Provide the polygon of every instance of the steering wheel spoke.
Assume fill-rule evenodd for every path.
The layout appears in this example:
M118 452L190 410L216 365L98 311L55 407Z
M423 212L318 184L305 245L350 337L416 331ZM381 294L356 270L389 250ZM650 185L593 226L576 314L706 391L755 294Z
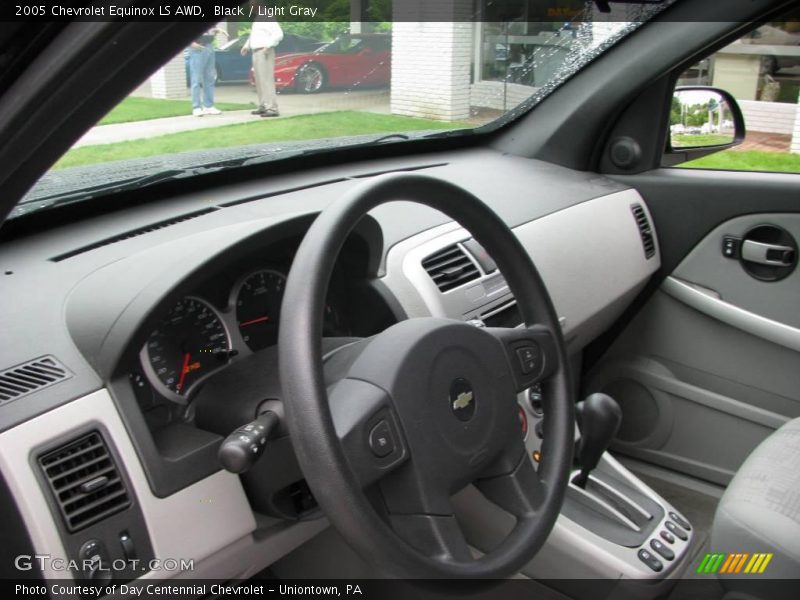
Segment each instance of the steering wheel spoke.
M408 459L408 451L399 423L388 394L380 388L366 381L345 378L335 384L329 392L331 414L338 437L349 464L364 489L396 469Z
M544 503L546 492L545 486L527 454L523 443L519 442L512 445L500 464L511 468L506 472L497 474L497 467L475 482L476 486L487 499L519 519L527 519L535 516Z
M553 333L546 327L542 325L533 325L528 327L508 328L486 328L485 330L502 343L514 380L516 391L520 392L553 375L556 371L559 363L556 344Z
M407 543L430 558L456 562L470 562L473 557L461 528L453 514L438 515L422 514L396 514L389 517L390 523L396 534Z

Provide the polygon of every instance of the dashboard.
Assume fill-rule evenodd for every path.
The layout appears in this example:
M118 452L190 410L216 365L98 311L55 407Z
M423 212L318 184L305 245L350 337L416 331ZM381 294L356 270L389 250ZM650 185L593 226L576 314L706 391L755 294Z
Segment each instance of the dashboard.
M193 558L196 576L247 577L326 529L294 458L289 431L279 431L254 469L240 477L221 470L216 456L222 439L268 406L279 413L282 399L275 346L283 285L301 238L318 213L364 178L385 172L417 170L458 184L486 202L507 222L536 263L553 301L577 371L582 349L619 318L660 265L659 252L648 253L635 211L648 215L646 204L636 191L609 179L485 149L380 160L250 181L125 209L3 244L5 294L0 295L4 335L15 343L0 345L0 371L7 373L44 359L59 367L63 377L0 403L0 471L36 552L78 557L88 540L99 540L112 558L125 556L119 535L126 533L141 556ZM340 252L326 302L323 346L372 335L406 318L433 316L508 326L518 323L514 298L501 275L462 227L436 211L401 200L374 209L352 232ZM39 467L19 469L94 434L102 437L128 500L84 527L72 529ZM165 576L161 573L128 573L126 578Z

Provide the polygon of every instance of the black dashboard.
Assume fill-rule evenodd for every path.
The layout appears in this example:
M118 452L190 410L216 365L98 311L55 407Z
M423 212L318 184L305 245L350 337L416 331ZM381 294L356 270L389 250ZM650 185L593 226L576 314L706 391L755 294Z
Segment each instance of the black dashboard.
M128 489L146 520L154 555L200 556L247 537L247 544L265 544L270 536L249 538L264 516L298 524L294 545L324 525L300 525L319 515L294 456L288 431L279 429L263 460L241 478L221 470L217 454L222 439L266 407L279 412L282 399L276 346L282 284L305 232L318 213L365 178L384 172L416 170L459 184L491 206L514 231L538 267L559 314L567 343L574 356L618 317L658 267L659 257L646 258L631 207L644 202L636 192L608 179L486 149L369 162L239 183L175 197L168 202L145 203L3 243L3 293L0 298L4 335L15 343L0 346L0 366L10 369L40 357L57 361L66 375L62 380L0 405L0 434L21 441L4 445L7 451L38 455L57 441L99 430L128 474ZM406 318L428 316L472 320L513 313L514 299L499 272L485 268L468 256L469 234L441 213L400 199L370 212L354 229L339 254L326 301L323 349L372 335ZM468 279L449 290L439 287L424 265L443 252L465 253L459 260L475 263ZM47 512L39 482L20 471L10 483L33 500L21 508L23 520ZM70 536L39 528L49 540L33 539L35 545L51 546ZM581 292L591 282L593 294Z

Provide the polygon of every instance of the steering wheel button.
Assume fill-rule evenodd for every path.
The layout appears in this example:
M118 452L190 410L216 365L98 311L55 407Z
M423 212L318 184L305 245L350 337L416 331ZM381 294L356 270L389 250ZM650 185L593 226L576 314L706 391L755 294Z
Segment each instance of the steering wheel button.
M376 457L381 458L388 456L395 450L395 442L393 438L391 430L385 420L380 420L372 429L369 434L368 441L371 450Z
M519 360L521 369L523 374L529 374L536 370L539 363L539 351L537 347L533 346L524 346L516 350L517 355Z

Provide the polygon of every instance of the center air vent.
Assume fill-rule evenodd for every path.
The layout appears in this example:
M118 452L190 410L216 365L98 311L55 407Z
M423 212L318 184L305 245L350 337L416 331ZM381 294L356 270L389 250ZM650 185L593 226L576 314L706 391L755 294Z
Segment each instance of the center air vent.
M476 266L459 245L452 245L428 257L422 261L422 266L436 284L440 291L445 292L471 281L479 278L480 274Z
M655 255L655 239L646 213L643 207L639 204L632 204L631 209L636 221L641 237L646 259L649 259Z
M83 437L41 457L39 462L68 530L74 532L84 528L128 507L130 500L124 482L102 437L98 432L91 432Z

